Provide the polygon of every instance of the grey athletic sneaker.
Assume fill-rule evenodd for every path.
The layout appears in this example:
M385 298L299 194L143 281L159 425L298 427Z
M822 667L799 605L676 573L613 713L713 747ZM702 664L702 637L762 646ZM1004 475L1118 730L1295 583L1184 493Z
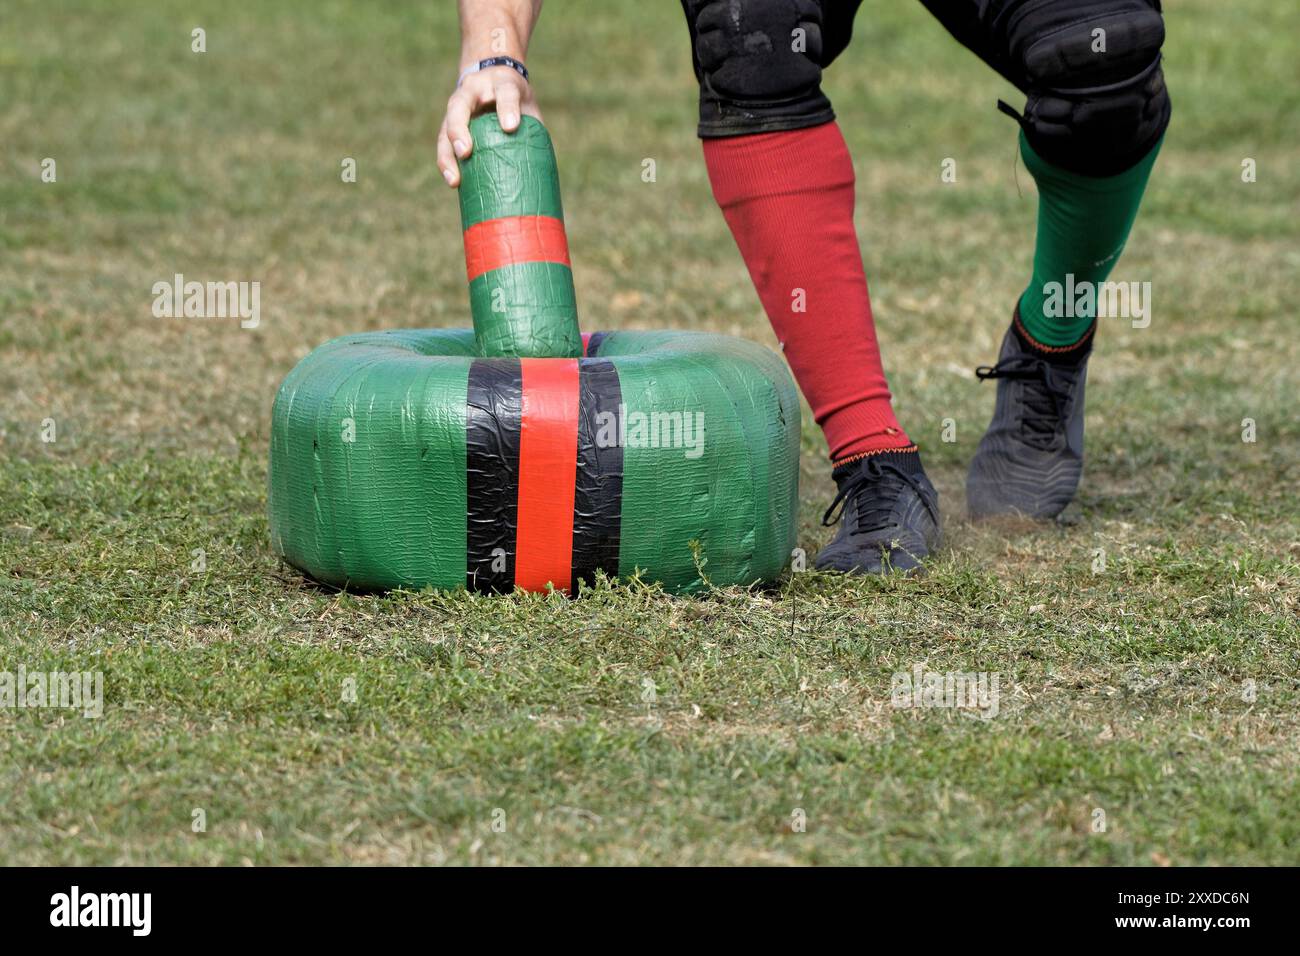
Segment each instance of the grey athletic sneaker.
M996 365L979 367L975 373L980 380L998 380L994 415L970 465L967 481L967 508L972 518L1015 515L1038 519L1056 518L1075 496L1083 470L1085 373L1095 331L1091 328L1079 345L1050 354L1034 350L1017 331L1018 312L1003 341Z
M920 562L939 546L941 535L937 492L926 476L916 452L874 454L838 467L833 473L839 491L823 518L823 526L841 524L834 538L816 557L815 568L860 574L881 574L893 571L910 572L920 567Z

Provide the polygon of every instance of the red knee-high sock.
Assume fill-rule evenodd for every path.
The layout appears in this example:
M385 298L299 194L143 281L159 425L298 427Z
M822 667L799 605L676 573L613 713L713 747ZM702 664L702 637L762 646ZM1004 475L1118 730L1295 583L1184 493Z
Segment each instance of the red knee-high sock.
M855 178L850 155L836 122L805 129L703 140L704 153L712 187L791 368L827 438L832 461L840 462L877 451L914 447L894 416L877 343L865 275L853 219Z

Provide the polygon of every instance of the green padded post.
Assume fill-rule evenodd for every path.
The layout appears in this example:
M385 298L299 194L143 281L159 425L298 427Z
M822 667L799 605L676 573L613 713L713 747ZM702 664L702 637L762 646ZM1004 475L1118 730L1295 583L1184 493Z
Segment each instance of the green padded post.
M551 140L544 126L536 119L525 115L515 133L503 132L494 111L475 118L469 125L474 145L472 155L460 163L462 181L459 191L473 321L478 350L482 356L574 358L583 354L574 289L565 236L557 167Z

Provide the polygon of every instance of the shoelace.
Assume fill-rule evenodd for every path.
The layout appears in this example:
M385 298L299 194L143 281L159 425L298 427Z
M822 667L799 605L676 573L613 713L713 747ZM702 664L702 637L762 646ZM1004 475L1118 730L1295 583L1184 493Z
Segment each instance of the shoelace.
M1003 378L1026 382L1024 402L1029 413L1023 419L1026 443L1041 450L1048 450L1064 427L1071 393L1071 382L1059 379L1063 373L1045 360L1023 356L1005 359L994 366L979 366L974 373L981 380Z
M822 525L830 527L842 520L848 500L862 493L875 492L873 496L858 502L856 526L849 533L856 535L875 532L889 527L891 514L903 487L912 486L937 526L939 517L920 480L920 475L904 471L893 463L868 459L865 466L842 486L823 516ZM837 506L841 510L835 515Z

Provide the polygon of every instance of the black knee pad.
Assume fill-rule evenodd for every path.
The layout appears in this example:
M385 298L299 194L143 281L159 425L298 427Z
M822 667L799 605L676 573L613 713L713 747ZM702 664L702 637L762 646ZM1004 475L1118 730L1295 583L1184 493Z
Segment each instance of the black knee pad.
M846 18L839 9L831 22L832 32L828 37L821 0L681 0L691 32L695 72L700 84L700 136L715 137L809 127L833 120L831 104L820 88L822 68L845 46L858 0L841 0L840 7L852 8Z
M1086 175L1107 176L1126 170L1149 152L1168 126L1171 107L1161 67L1161 48L1165 34L1159 0L992 0L990 24L1006 66L1028 97L1023 117L1018 117L1033 150L1050 162Z

